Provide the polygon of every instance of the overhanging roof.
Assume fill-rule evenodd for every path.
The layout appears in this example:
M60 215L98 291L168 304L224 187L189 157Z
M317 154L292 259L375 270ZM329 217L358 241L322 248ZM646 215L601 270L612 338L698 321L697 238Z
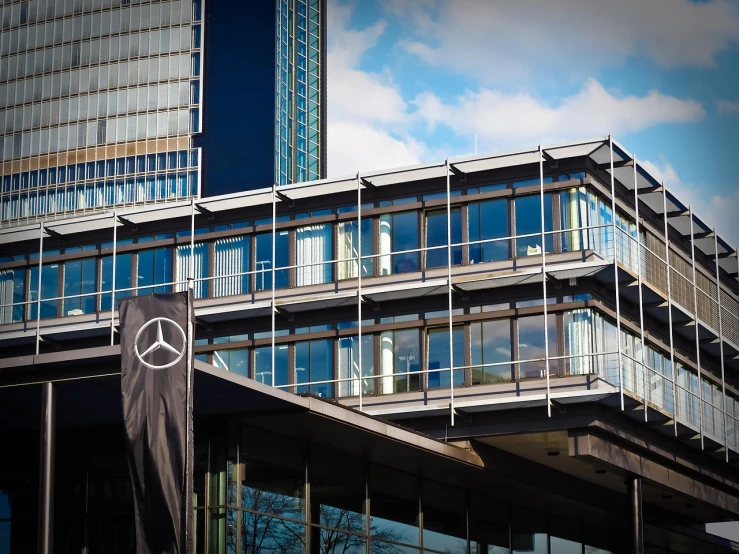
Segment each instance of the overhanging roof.
M633 190L633 166L628 164L635 156L615 140L611 140L613 148L609 148L609 136L540 146L545 158L558 161L570 158L589 157L595 164L608 167L612 152L614 163L627 165L614 168L614 177L627 188ZM539 148L529 148L493 154L452 158L448 160L450 166L464 174L539 162ZM367 186L383 186L426 179L445 177L447 173L446 162L436 162L406 167L369 172L360 175ZM272 186L260 189L195 200L195 208L198 213L214 213L273 203ZM294 201L324 195L356 190L357 175L353 175L278 187L282 197L274 202ZM640 198L657 214L663 214L662 186L667 197L667 211L672 213L687 210L688 206L682 202L641 164L636 163L637 187L641 191ZM146 223L166 218L189 217L191 208L189 201L161 204L153 204L119 211L121 218L133 224ZM112 208L90 215L64 218L63 222L48 224L49 230L67 236L75 233L110 227L112 223L105 221L112 216ZM0 243L19 242L38 239L40 235L38 222L0 230ZM668 224L685 237L690 234L690 221L684 218L669 217ZM711 241L704 238L695 242L695 247L711 257L715 251ZM694 212L694 232L706 234L712 228ZM718 235L719 254L734 253L736 249L727 241ZM730 272L736 272L736 260L720 261L720 266Z

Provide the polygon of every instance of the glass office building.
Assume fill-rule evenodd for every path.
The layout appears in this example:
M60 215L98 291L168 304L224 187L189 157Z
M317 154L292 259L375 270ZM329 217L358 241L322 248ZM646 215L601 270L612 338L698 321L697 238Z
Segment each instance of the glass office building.
M262 31L246 42L238 28L221 28L220 22L239 20L240 14L214 2L213 8L201 0L146 1L94 0L35 0L16 2L6 1L1 5L0 55L0 223L17 224L43 216L56 217L96 211L105 206L130 206L217 194L316 178L323 173L321 72L323 68L320 27L326 11L319 1L261 3L261 13L248 15ZM217 63L224 58L239 60L241 54L254 56L252 63L221 71ZM258 183L240 179L244 163L260 176ZM261 122L238 120L249 109L261 115ZM252 83L238 91L232 86L239 78ZM238 158L227 163L219 156L226 154ZM260 76L260 86L254 86L255 73ZM208 61L213 60L214 69L208 72ZM214 34L209 40L209 24Z
M0 436L19 444L38 443L39 383L53 383L59 392L59 474L65 476L58 494L80 501L57 528L57 541L82 535L91 551L106 551L96 541L130 532L130 512L126 510L125 468L114 462L122 446L110 438L118 424L118 299L133 295L183 290L191 278L196 299L196 415L198 552L391 552L518 553L732 552L732 546L704 534L701 524L739 517L739 287L736 248L650 174L619 144L607 138L371 173L363 177L268 187L238 194L105 213L0 230ZM38 469L32 453L23 465L0 457L0 491L28 499L4 520L19 537L30 536L36 503L28 475ZM83 498L111 510L85 513Z

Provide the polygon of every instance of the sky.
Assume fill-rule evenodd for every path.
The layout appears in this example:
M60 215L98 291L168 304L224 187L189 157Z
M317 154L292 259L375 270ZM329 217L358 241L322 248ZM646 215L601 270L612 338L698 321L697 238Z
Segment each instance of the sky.
M739 141L739 0L328 0L328 177L442 160L476 153L484 154L559 142L612 135L703 220L717 227L720 235L736 247L739 243L739 181L733 178L731 167Z

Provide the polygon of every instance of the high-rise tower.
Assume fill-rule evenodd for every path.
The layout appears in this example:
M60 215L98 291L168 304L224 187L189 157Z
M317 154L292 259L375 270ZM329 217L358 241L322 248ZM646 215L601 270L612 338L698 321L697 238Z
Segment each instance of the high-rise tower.
M143 0L3 0L0 12L0 223L11 224L94 211L104 206L128 207L144 203L172 201L318 178L324 174L323 86L325 0L281 0L246 4L196 0L147 1Z

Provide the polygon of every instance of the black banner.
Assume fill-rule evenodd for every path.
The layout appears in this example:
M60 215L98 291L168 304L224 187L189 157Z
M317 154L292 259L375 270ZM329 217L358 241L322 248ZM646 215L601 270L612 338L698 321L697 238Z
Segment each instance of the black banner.
M128 462L132 478L135 510L136 550L137 554L184 554L192 550L187 544L190 540L192 469L192 348L188 342L193 319L189 293L155 294L121 300L120 304L121 358L122 368L121 389Z

